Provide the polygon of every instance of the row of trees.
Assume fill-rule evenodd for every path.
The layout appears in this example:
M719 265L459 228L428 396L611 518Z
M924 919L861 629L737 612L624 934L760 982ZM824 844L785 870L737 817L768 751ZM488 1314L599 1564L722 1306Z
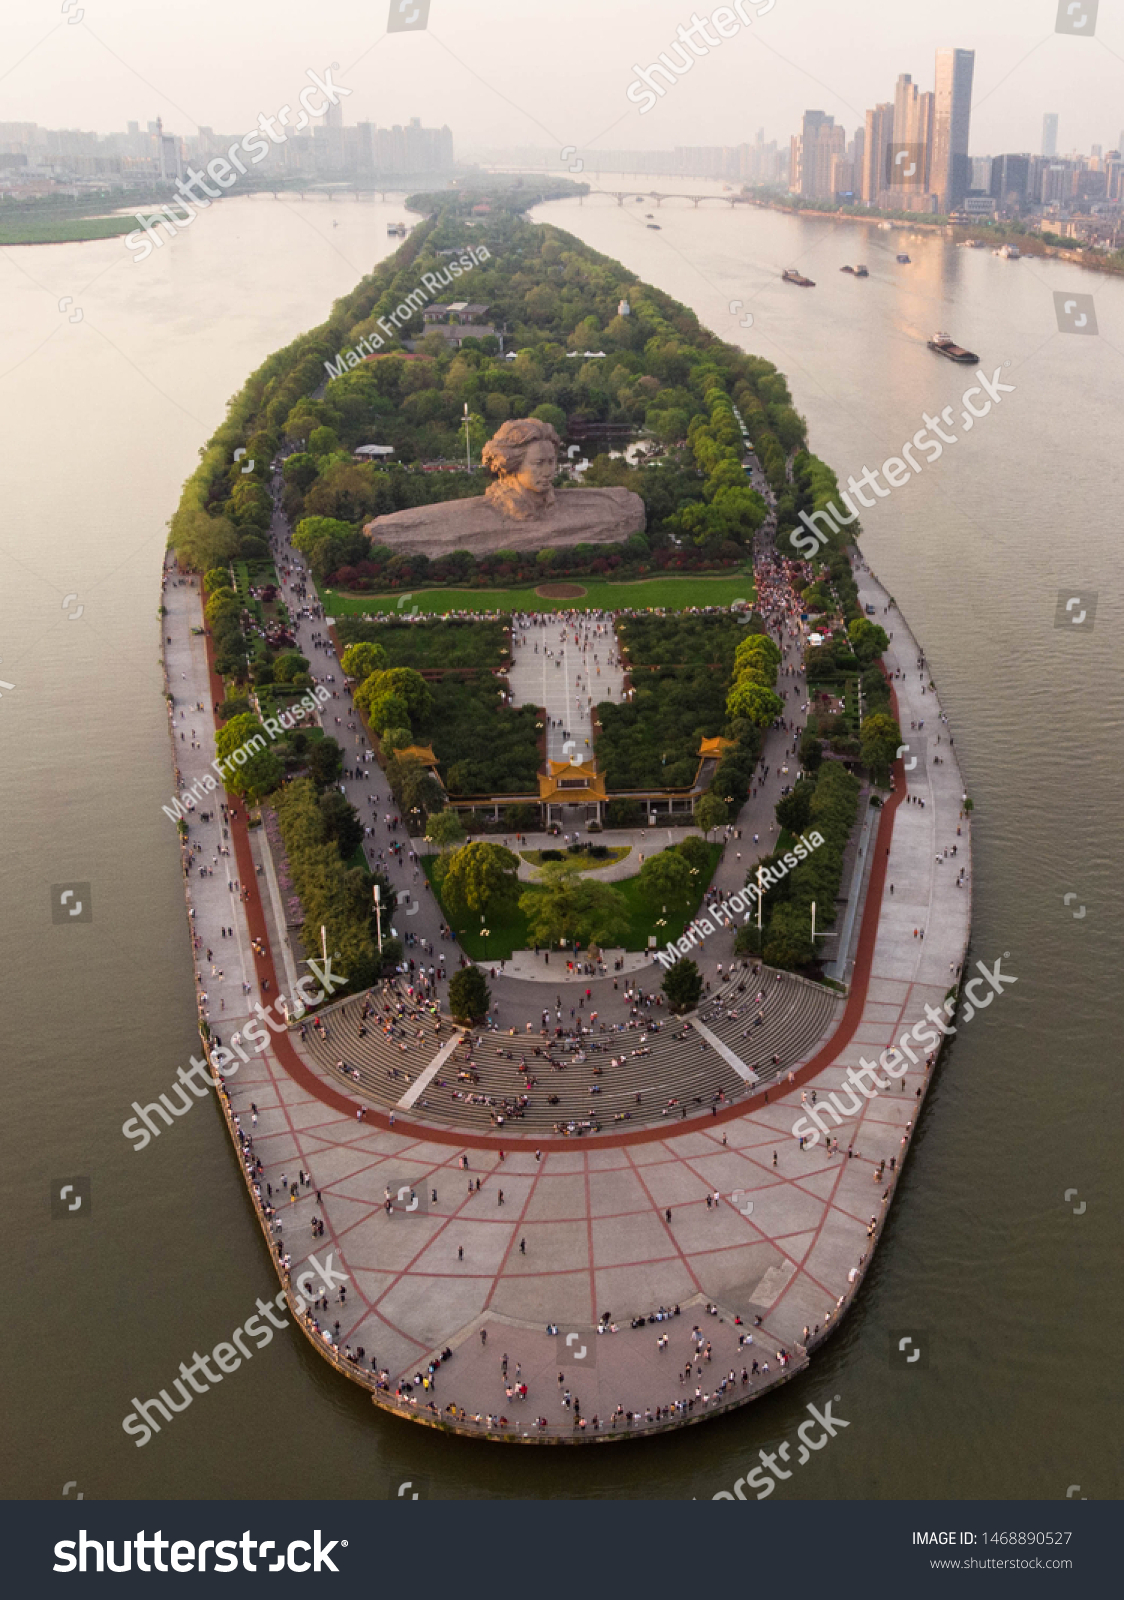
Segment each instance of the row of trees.
M795 969L811 964L817 956L811 940L811 903L816 902L821 928L833 920L842 874L844 851L855 821L860 783L841 763L829 761L822 764L814 780L798 781L792 794L779 801L775 812L780 824L794 834L819 832L824 841L766 893L761 934L753 921L738 931L735 952L759 954L771 965ZM779 851L763 864L769 867L782 859L784 852Z
M770 726L783 711L783 703L775 688L781 656L780 649L768 634L748 634L740 642L735 651L734 680L726 701L727 714L732 719L745 719L761 730Z
M318 795L314 782L299 778L281 789L274 804L292 876L305 916L301 934L305 950L312 953L321 949L321 927L326 930L327 947L354 991L372 986L384 970L392 970L401 959L402 947L396 939L385 938L380 958L374 914L373 885L379 883L384 918L396 905L394 890L386 877L357 866L348 866L347 859L364 835L353 809L338 792Z

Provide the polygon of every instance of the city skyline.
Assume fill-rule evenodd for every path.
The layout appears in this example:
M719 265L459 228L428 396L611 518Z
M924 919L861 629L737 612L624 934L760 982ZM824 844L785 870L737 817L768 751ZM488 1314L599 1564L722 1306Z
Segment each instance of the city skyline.
M267 37L220 0L199 0L188 33L138 0L102 0L78 27L57 23L55 6L27 6L6 22L5 107L8 119L49 127L111 130L158 117L185 138L199 125L239 130L252 125L260 108L285 103L309 67L334 59L352 91L344 121L403 125L416 114L426 126L454 126L465 152L502 143L657 149L689 144L703 117L713 140L736 145L761 124L778 143L787 139L809 105L853 130L905 69L920 81L936 51L954 39L977 56L972 115L974 153L1039 149L1043 113L1057 111L1070 148L1111 147L1120 121L1114 56L1096 39L1066 38L1030 19L1019 0L995 0L984 23L968 0L954 0L930 21L889 10L864 31L859 50L826 0L774 5L694 69L642 119L624 95L636 61L652 60L694 12L665 0L638 9L624 0L580 0L537 63L533 85L527 75L527 34L551 14L544 0L530 8L496 0L470 18L434 0L427 31L384 37L382 16L357 0L338 0L321 43L310 44L306 11L293 0L277 0ZM225 46L216 64L212 42L221 35ZM56 26L43 35L49 11Z

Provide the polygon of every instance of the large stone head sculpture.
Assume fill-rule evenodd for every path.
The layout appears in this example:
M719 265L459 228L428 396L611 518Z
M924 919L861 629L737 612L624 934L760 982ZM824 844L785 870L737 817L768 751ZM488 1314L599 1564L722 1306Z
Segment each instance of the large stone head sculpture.
M498 512L518 520L527 520L543 512L554 503L553 479L557 471L557 460L562 441L552 425L536 418L506 421L482 451L483 464L498 475L498 480L487 488L485 498Z

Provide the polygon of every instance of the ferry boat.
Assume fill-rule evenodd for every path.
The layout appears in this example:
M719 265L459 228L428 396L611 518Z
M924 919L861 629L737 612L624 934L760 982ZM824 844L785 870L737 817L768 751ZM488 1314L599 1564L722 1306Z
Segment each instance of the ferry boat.
M786 269L782 274L782 280L803 287L815 287L814 281L804 276L795 269Z
M1007 259L1014 260L1021 259L1021 253L1018 247L1010 244L1006 244L1001 247L993 251L994 255L1003 259Z
M979 249L984 247L983 241L972 239L967 239L959 242L957 248Z
M977 355L956 344L947 333L937 332L928 342L928 347L955 362L977 364L980 359Z
M907 254L897 254L896 259L899 264L911 264L911 257Z
M865 265L860 265L852 266L848 264L839 269L843 272L859 277L865 277L869 276L868 270Z
M406 225L400 222L388 224L387 229L388 236L406 237L407 232Z

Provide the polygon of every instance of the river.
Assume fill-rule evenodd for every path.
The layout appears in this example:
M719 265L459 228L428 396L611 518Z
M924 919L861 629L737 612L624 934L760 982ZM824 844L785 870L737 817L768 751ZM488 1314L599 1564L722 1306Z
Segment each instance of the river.
M134 264L120 241L3 250L0 343L7 483L0 644L7 1057L3 1186L10 1239L4 1308L9 1384L3 1490L7 1496L111 1498L392 1497L407 1478L433 1497L711 1497L794 1432L808 1404L831 1400L850 1426L776 1493L807 1498L1043 1497L1119 1495L1117 1327L1121 1319L1119 1049L1110 1032L1122 909L1118 851L1121 727L1119 509L1124 477L1113 422L1124 408L1124 283L1044 260L1006 261L941 240L742 207L627 205L597 196L538 211L694 308L704 323L785 371L814 448L844 478L883 461L970 385L974 370L941 361L924 342L943 328L1014 388L935 462L864 514L863 550L926 647L975 808L973 954L1020 980L945 1053L875 1266L852 1315L803 1378L743 1413L663 1440L592 1451L514 1451L448 1439L380 1415L291 1332L140 1454L119 1426L142 1382L224 1339L276 1285L219 1116L189 1117L174 1139L135 1154L119 1130L130 1101L153 1099L196 1048L195 1013L177 842L162 808L171 789L156 613L166 520L228 398L268 353L323 319L330 304L397 243L385 235L401 203L227 201L146 262ZM1097 338L1059 333L1052 291L1095 295ZM80 1214L52 1219L49 1193L81 1175L93 1186ZM94 918L52 923L52 886L70 883ZM889 1336L905 1329L927 1344L927 1362L892 1369ZM1060 592L1097 602L1094 625L1055 624ZM722 192L717 184L645 178L647 189ZM817 280L809 291L779 281L786 266ZM871 269L864 281L837 270L861 260Z

